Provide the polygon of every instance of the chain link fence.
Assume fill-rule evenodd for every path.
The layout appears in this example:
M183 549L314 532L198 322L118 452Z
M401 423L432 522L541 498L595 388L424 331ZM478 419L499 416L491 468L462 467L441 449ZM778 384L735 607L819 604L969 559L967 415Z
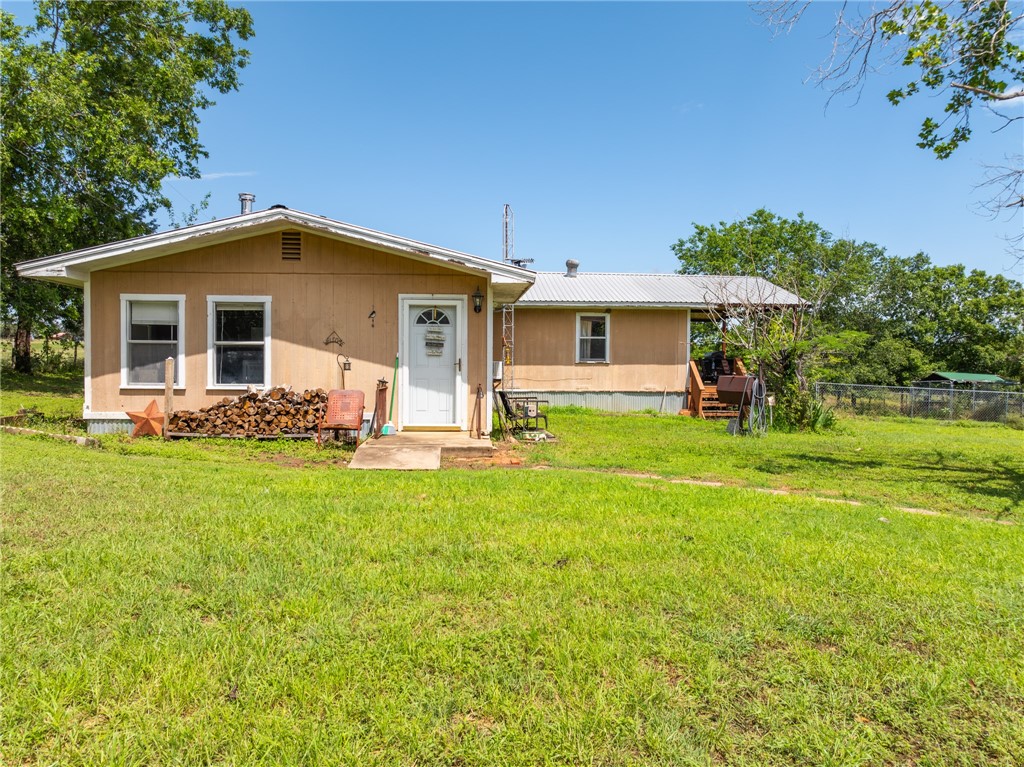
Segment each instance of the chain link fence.
M899 416L948 420L965 419L1006 423L1011 418L1024 418L1024 392L918 387L901 387L819 382L814 385L817 400L828 407L858 415L881 416Z

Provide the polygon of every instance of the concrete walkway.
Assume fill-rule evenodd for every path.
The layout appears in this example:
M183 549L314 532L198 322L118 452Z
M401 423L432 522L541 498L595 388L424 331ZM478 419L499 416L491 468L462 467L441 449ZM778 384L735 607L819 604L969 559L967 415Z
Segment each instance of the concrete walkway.
M489 438L474 439L465 432L412 432L404 431L398 434L367 440L358 447L349 465L349 469L439 470L441 456L478 457L489 457L495 452Z

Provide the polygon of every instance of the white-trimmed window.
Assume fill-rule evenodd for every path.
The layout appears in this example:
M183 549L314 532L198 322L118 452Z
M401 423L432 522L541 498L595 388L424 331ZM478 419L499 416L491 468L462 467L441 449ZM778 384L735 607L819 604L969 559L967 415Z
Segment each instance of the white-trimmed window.
M165 360L169 357L175 358L174 373L174 387L184 388L184 295L148 294L120 294L121 318L121 388L138 388L151 389L164 387Z
M208 388L238 389L253 386L268 387L270 383L271 296L207 296L208 322Z
M576 362L581 363L609 363L609 323L610 315L606 313L577 313L576 318Z

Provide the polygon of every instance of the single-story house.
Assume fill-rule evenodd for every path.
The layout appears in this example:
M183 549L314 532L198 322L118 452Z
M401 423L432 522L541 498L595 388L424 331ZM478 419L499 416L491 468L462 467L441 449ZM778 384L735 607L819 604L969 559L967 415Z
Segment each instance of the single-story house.
M536 278L531 270L278 206L263 210L17 264L21 276L83 287L85 316L85 417L93 432L122 430L130 424L125 412L140 410L163 393L164 359L175 357L174 409L196 409L245 392L249 386L291 385L296 389L342 387L364 390L370 411L377 379L392 380L396 354L399 362L395 419L400 429L468 430L479 388L485 395L484 425L490 425L492 312L486 307L518 299Z
M91 432L118 431L131 425L125 412L140 410L164 392L164 360L174 358L174 409L194 410L257 387L352 388L366 392L369 419L377 379L392 380L397 355L395 423L400 430L468 430L479 393L483 395L482 424L486 433L491 425L493 361L507 360L516 390L542 393L549 401L618 409L658 408L675 413L685 405L691 323L710 320L732 301L790 305L800 299L762 280L741 277L584 273L570 260L567 272L547 274L278 206L222 219L17 264L19 275L76 286L84 289L85 415ZM508 350L501 306L514 305L514 347Z
M581 272L578 261L568 260L565 272L537 272L535 282L516 303L511 355L501 326L496 322L495 349L505 349L505 363L513 361L514 388L559 405L577 405L617 411L651 409L675 413L686 407L686 393L689 386L691 329L694 323L719 321L731 305L755 303L759 305L788 306L799 304L799 297L761 278L707 275Z

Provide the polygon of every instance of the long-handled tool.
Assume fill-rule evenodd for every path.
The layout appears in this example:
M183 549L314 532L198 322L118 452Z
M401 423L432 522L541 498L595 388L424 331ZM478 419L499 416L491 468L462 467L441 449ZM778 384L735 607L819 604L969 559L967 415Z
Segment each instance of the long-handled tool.
M382 435L392 435L396 433L396 428L393 423L393 412L395 396L395 392L397 388L397 375L399 364L399 358L397 354L396 355L393 376L390 405L387 422L382 429Z

